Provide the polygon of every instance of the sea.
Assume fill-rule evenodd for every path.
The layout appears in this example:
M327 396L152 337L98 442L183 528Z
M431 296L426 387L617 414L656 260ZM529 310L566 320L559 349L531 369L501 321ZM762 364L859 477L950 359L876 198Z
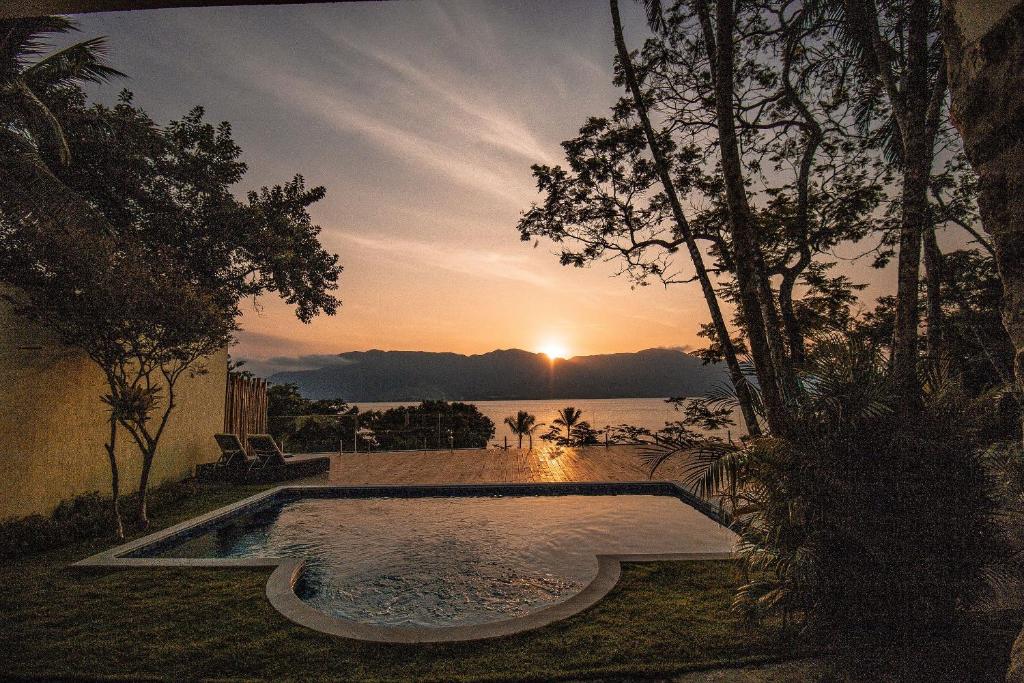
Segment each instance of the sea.
M506 417L514 417L519 410L524 410L536 416L538 422L549 424L556 418L559 410L569 406L582 410L581 420L588 422L592 428L599 430L624 424L650 429L654 432L664 427L666 423L681 420L683 412L661 398L605 398L601 399L559 399L480 401L462 401L474 405L495 423L495 434L491 443L503 444L507 436L509 445L517 443L512 433L504 423ZM352 402L361 410L385 410L392 407L418 405L418 402ZM736 437L745 432L737 410L733 417L735 426L714 432L724 438ZM538 435L547 430L540 429Z

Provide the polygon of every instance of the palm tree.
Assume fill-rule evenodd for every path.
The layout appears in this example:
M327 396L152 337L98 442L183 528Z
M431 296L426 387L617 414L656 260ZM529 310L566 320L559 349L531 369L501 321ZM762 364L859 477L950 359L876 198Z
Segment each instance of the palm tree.
M48 36L68 33L77 29L71 20L55 15L0 21L0 175L4 180L4 192L0 193L0 207L9 219L19 220L27 218L39 227L61 229L73 222L90 229L106 231L105 221L85 202L55 177L47 160L55 158L58 164L65 165L70 162L71 153L59 115L50 108L54 92L74 90L81 83L100 83L125 75L104 63L106 45L104 37L95 37L47 54Z
M68 33L77 29L71 20L60 16L42 16L29 18L0 21L0 115L2 122L23 132L23 138L30 137L38 146L46 146L55 151L61 163L69 162L70 153L61 122L44 101L46 93L55 89L71 87L84 82L102 83L125 74L105 64L106 41L102 36L82 41L44 56L47 35Z
M518 438L518 446L521 450L524 436L529 438L529 447L532 451L532 434L544 424L536 422L536 416L530 414L526 411L520 410L515 417L509 416L504 419L504 423Z
M578 424L582 415L582 410L569 406L559 410L558 415L552 424L559 427L564 427L566 431L566 439L570 441L571 437L572 429Z

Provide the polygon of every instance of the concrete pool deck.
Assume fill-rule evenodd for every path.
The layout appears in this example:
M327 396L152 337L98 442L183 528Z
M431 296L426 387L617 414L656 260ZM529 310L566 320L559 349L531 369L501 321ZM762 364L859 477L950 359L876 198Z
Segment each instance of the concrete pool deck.
M354 453L330 453L308 454L330 456L330 472L301 480L295 483L364 484L434 484L640 481L649 478L649 469L640 457L636 447L624 445L577 447L560 447L537 440L533 449L473 449L450 451L417 451ZM675 458L659 467L654 478L660 480L685 480L683 458Z

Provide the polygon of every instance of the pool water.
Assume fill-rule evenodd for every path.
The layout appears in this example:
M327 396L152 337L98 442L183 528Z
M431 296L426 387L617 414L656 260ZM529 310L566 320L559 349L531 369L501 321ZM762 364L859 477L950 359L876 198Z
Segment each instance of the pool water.
M559 495L549 496L434 497L428 498L311 498L288 501L231 520L214 529L161 550L162 557L207 558L287 557L307 560L296 591L300 598L316 609L339 618L385 626L459 626L499 621L529 613L566 599L582 590L597 574L596 554L633 554L730 551L735 535L677 498L660 495Z

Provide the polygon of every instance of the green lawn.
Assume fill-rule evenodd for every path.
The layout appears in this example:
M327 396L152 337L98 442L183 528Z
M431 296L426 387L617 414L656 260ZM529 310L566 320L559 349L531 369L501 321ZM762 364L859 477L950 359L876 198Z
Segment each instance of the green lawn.
M0 630L0 674L39 677L72 676L106 677L290 679L332 678L448 680L615 676L625 674L664 675L726 662L737 663L775 658L782 649L772 634L744 624L728 607L737 577L730 562L636 564L627 566L618 587L593 609L550 627L515 636L466 644L415 645L382 645L335 638L289 623L268 604L263 594L269 570L138 569L80 572L67 565L108 545L95 541L7 562L0 569L0 610L5 625ZM153 510L153 527L165 526L255 492L258 488L207 489L169 509Z

